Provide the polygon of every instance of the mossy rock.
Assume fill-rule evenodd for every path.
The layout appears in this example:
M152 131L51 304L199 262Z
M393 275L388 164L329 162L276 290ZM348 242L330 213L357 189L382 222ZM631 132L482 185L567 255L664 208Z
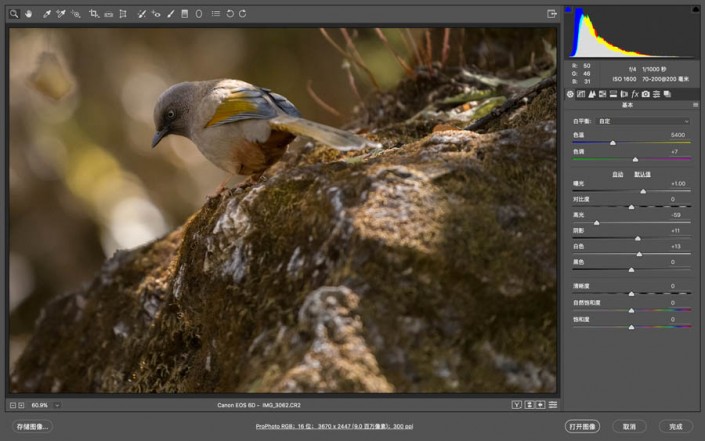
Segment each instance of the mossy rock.
M527 118L515 127L483 134L459 130L447 130L395 141L393 123L379 139L388 147L371 155L365 151L352 162L345 155L314 149L256 183L225 192L211 199L179 229L137 249L116 253L87 288L60 298L48 305L10 380L12 392L554 392L556 387L556 128L541 99L543 119Z

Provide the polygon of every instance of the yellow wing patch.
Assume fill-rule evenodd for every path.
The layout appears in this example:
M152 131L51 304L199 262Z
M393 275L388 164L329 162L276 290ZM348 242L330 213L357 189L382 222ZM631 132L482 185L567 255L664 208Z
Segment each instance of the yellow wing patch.
M208 122L205 127L209 127L220 123L240 120L245 119L256 118L260 112L260 108L255 98L253 98L253 91L249 90L244 90L231 93L217 108L212 118Z

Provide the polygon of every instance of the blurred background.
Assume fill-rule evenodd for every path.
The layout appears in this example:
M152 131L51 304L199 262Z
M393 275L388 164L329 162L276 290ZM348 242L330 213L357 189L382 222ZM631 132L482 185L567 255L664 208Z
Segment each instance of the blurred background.
M132 248L159 237L183 223L201 205L227 175L206 160L189 140L171 135L154 150L150 146L154 131L153 108L157 98L165 89L176 82L220 78L235 78L268 88L289 98L307 118L338 127L345 123L368 94L393 88L406 74L400 57L414 67L413 45L431 48L436 60L447 46L446 63L468 65L500 75L510 75L513 69L528 64L546 39L555 46L555 32L551 29L523 29L383 30L383 39L375 29L349 29L348 35L378 84L373 85L368 75L347 60L319 29L14 29L10 29L9 93L9 235L10 366L23 349L43 305L53 297L80 288L117 249ZM339 30L328 29L328 37L345 49L347 41ZM325 109L320 100L335 110Z

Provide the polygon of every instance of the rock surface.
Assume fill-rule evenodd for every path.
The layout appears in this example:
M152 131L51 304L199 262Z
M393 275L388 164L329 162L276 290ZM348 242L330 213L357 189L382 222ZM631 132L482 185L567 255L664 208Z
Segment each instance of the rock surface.
M551 111L532 118L532 104L555 110L555 92L544 91L512 121L507 117L486 134L444 129L423 137L408 134L408 123L398 122L404 142L392 143L394 124L384 128L384 150L348 157L326 148L308 149L275 167L266 179L212 198L179 229L145 246L115 254L86 288L55 300L45 309L34 336L16 366L11 379L12 392L541 392L556 391L556 128Z

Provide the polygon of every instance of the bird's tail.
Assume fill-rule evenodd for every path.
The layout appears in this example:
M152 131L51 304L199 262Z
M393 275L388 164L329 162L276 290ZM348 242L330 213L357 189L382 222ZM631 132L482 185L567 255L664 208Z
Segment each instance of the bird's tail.
M307 136L317 141L342 151L358 150L368 146L379 146L379 144L354 134L350 132L328 126L308 120L302 118L285 115L280 115L268 121L270 125L273 129L285 131L297 135Z

